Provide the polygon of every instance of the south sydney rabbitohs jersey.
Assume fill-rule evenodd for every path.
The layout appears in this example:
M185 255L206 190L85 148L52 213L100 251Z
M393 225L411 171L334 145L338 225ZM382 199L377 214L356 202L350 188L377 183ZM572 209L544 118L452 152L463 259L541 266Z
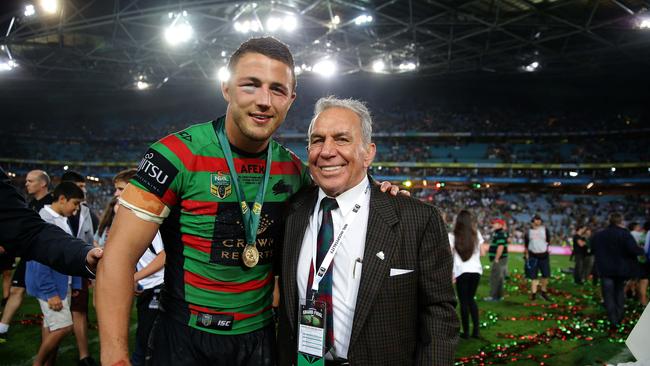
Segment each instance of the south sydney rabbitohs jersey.
M218 124L223 122L223 117L216 121L196 125L166 137L152 145L140 163L137 174L130 184L155 196L170 210L160 229L166 252L165 283L162 306L175 319L192 327L215 334L240 334L258 330L272 322L271 304L274 285L273 260L274 250L282 244L285 204L289 197L310 181L307 169L295 155L275 141L271 141L268 148L272 156L271 169L257 235L256 244L260 254L259 264L251 269L242 265L241 253L246 244L241 211L228 166L216 134ZM234 165L250 207L256 195L266 168L266 153L249 155L232 146Z

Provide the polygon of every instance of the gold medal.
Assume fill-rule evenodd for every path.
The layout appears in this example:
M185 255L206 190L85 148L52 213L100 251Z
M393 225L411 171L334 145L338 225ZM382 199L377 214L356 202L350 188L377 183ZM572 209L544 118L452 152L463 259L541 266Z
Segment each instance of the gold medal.
M242 254L242 258L244 265L250 268L255 267L257 264L259 260L259 252L255 245L253 244L247 244L243 250Z

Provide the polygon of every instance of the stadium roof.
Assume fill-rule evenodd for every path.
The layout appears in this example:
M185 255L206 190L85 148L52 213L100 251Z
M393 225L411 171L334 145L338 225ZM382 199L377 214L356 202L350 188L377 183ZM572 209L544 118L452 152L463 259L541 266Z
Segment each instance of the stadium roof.
M56 14L47 16L38 3L34 3L35 14L26 16L24 1L3 1L0 22L0 63L12 58L19 66L0 75L15 82L81 82L111 90L134 88L139 80L160 88L167 82L187 84L216 79L218 69L243 40L255 35L272 34L290 45L303 77L313 77L316 64L326 58L337 64L337 74L373 73L373 63L381 58L384 64L383 73L425 76L469 73L504 74L510 75L530 71L548 75L598 74L611 69L647 70L650 57L650 30L640 27L650 1L624 0L469 0L392 0L376 1L364 0L222 1L196 0L174 1L136 0L60 0ZM165 30L173 21L189 24L194 34L188 42L172 46L166 41ZM286 16L294 16L298 27L291 32L282 28L293 21ZM279 18L275 24L267 23L269 16Z

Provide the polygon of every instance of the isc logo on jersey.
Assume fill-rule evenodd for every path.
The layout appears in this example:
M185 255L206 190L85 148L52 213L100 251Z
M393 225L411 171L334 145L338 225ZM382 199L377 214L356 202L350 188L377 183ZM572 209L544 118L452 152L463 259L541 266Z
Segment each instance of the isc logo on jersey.
M225 199L232 193L232 189L231 178L229 174L219 171L219 172L211 174L210 179L210 190L211 194L221 199Z

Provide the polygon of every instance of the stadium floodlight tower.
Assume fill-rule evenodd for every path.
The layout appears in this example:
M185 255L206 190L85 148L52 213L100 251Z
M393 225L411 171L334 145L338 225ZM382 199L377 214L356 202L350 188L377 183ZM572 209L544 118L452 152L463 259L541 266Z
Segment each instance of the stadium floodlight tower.
M222 66L218 69L217 73L217 77L220 82L227 82L230 78L230 72L227 67L228 66Z
M25 17L30 17L34 15L35 15L36 11L34 5L32 4L27 4L25 7L24 12L25 13L23 13Z

